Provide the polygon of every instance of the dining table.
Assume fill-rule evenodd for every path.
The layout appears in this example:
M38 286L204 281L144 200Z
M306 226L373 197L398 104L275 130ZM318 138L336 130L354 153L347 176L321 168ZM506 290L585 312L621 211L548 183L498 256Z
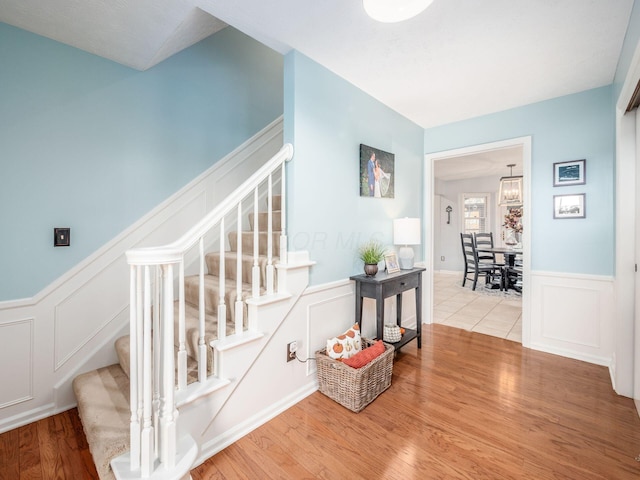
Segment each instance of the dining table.
M523 251L522 249L517 249L509 247L478 247L477 249L478 253L487 253L500 254L504 255L506 264L512 267L514 266L516 257L522 255Z

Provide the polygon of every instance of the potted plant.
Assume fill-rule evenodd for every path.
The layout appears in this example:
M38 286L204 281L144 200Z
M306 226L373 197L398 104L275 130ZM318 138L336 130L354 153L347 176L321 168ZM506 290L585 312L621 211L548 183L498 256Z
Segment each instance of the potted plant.
M371 241L359 247L359 257L364 263L364 271L367 276L376 276L378 269L378 263L384 259L385 253L384 247L375 241Z

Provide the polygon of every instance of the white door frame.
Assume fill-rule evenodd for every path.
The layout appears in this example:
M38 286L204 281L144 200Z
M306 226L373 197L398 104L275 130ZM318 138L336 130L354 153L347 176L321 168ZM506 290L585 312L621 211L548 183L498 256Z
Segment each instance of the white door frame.
M616 157L615 212L616 216L615 233L615 293L616 297L614 357L610 369L614 389L618 394L634 398L640 413L640 287L635 269L640 250L637 219L640 213L636 191L638 168L636 113L625 114L627 105L640 78L640 45L637 45L620 94L616 103Z
M423 249L423 256L427 270L423 299L423 323L432 323L433 317L433 288L434 222L441 212L433 212L433 198L435 189L434 168L435 161L492 150L521 146L523 154L523 188L524 192L523 201L523 221L525 225L531 225L531 214L534 207L530 201L531 183L531 135L512 139L494 142L434 153L426 154L424 165L424 177L423 236L425 242ZM531 228L525 228L523 234L523 283L527 288L523 288L522 303L522 346L529 348L531 340L530 324L530 307L531 285L530 276Z

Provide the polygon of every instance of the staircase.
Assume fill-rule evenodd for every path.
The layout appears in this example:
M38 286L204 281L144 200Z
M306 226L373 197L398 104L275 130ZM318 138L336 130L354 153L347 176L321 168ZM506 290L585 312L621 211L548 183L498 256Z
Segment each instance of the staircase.
M287 279L289 266L311 266L304 253L289 261L286 243L284 198L285 186L285 162L291 159L293 149L288 145L178 241L165 247L135 250L127 253L130 266L130 334L116 340L115 347L119 362L76 377L73 386L85 432L100 478L187 478L199 451L198 432L180 418L182 406L188 405L191 410L200 402L207 407L202 410L203 420L213 418L260 355L265 345L306 285L307 278L294 275Z

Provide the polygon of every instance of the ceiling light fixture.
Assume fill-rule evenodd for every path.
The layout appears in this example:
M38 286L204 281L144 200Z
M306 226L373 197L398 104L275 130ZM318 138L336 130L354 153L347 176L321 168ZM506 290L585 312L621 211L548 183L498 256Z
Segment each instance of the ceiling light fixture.
M499 197L498 206L520 206L523 202L522 186L523 176L513 176L512 170L515 164L510 164L506 166L510 168L510 175L507 177L503 177L500 179L499 190Z
M409 19L417 15L426 9L434 0L363 0L363 5L364 9L369 16L375 20L385 23L394 23Z

